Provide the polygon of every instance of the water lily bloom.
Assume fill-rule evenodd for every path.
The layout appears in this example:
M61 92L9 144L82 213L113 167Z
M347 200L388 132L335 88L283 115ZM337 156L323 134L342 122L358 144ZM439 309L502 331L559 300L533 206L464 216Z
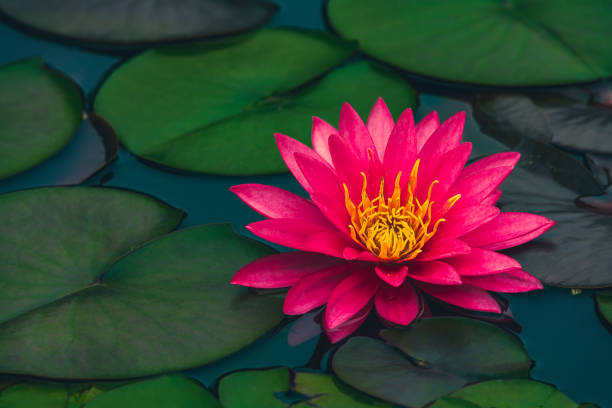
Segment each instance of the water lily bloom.
M544 233L554 222L539 215L501 211L495 205L501 194L499 187L518 161L520 154L512 152L494 154L466 166L472 143L460 143L466 115L462 111L440 124L436 112L431 112L415 126L411 109L405 110L395 123L383 99L378 99L365 123L348 103L342 107L338 129L317 117L313 118L312 149L288 136L276 133L276 141L285 164L311 197L307 199L271 186L250 184L236 185L230 189L252 208L268 218L246 226L252 233L273 243L300 250L272 255L255 261L239 270L231 283L258 288L290 288L284 301L284 312L289 315L299 315L326 304L322 325L332 341L338 341L358 328L373 308L384 321L406 326L421 314L423 306L422 292L449 304L472 310L500 313L500 305L489 292L524 292L543 288L539 280L524 271L517 261L496 251L520 245Z

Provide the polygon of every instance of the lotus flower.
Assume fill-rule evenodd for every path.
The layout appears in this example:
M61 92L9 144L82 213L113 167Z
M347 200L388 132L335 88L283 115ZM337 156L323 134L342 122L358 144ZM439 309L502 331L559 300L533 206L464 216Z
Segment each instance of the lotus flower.
M507 152L492 155L465 166L472 148L471 143L460 143L466 115L461 111L440 125L436 111L430 113L415 126L411 109L405 110L395 123L383 100L379 99L371 111L366 125L349 103L342 107L338 130L318 117L313 117L312 140L313 149L285 135L275 134L280 153L289 169L311 198L306 199L275 187L256 184L243 184L231 188L244 202L268 219L246 226L252 233L273 243L300 250L276 254L254 261L237 272L230 283L257 288L290 288L284 302L284 314L297 315L327 304L322 325L334 343L356 330L374 307L380 318L393 324L407 325L420 315L423 305L421 291L446 303L477 311L501 313L499 304L489 292L524 292L543 288L539 280L522 270L518 261L495 251L516 246L536 238L553 225L553 221L534 214L501 211L495 205L501 194L499 186L513 169L519 158L519 153Z

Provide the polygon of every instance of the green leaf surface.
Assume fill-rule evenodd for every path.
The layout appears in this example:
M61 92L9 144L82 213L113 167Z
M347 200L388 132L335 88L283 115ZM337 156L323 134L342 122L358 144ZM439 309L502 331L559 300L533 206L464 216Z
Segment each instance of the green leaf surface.
M27 383L20 383L7 388L0 392L0 408L65 408L67 403L68 397L67 391L65 385L61 384Z
M578 408L577 404L553 387L547 384L530 380L495 380L479 383L469 386L454 393L449 397L445 397L433 404L430 408L518 408Z
M597 308L601 316L608 323L608 327L612 329L612 292L608 291L603 291L595 294L595 300Z
M201 385L194 380L180 375L170 375L149 380L137 382L116 388L95 398L85 405L84 408L148 408L152 407L165 408L222 408L214 396Z
M62 149L72 138L81 122L82 112L82 101L79 89L72 81L63 75L44 66L40 58L33 58L0 67L0 88L2 92L0 103L0 180L24 171L38 164Z
M238 41L228 42L218 46L196 45L152 49L129 61L111 74L96 96L95 110L112 125L123 144L133 153L150 161L177 169L208 173L240 175L286 172L273 135L277 132L287 134L309 144L313 115L337 124L342 103L348 101L365 117L378 97L383 96L396 116L406 107L415 105L415 93L405 81L385 68L363 61L343 66L320 78L324 74L350 56L354 50L354 44L341 41L321 32L300 30L266 29Z
M0 212L5 220L1 227L0 256L2 266L0 284L1 315L0 320L0 372L56 378L75 378L102 379L135 377L188 368L207 363L237 351L265 333L281 320L280 300L270 297L249 295L247 291L229 284L229 279L238 268L255 259L271 253L270 248L236 236L228 225L209 225L173 233L135 250L141 244L173 229L181 219L181 213L145 196L121 190L88 188L48 188L0 195Z
M383 339L423 365L437 368L464 378L470 381L479 381L495 378L514 378L527 377L531 367L531 361L519 339L512 334L491 324L478 320L459 317L434 317L420 320L406 329L385 329L380 334Z
M353 337L334 354L332 365L333 372L346 384L368 394L389 402L399 404L406 407L420 407L429 402L458 389L467 383L465 379L432 367L424 367L414 364L407 356L380 341L364 337Z
M0 0L0 12L22 25L53 38L79 43L97 48L107 49L144 47L153 43L190 40L237 33L252 29L266 22L278 8L272 1L262 0L183 0L179 1L167 0L156 1L146 0L133 0L128 2L121 0L108 0L101 2L94 0Z
M487 134L502 139L508 145L516 144L524 137L532 138L559 146L586 152L601 153L607 154L612 153L612 110L601 106L588 105L584 102L565 95L548 93L540 93L531 95L515 94L503 94L481 95L474 99L475 116Z
M612 36L612 3L606 0L511 0L503 1L481 0L467 0L459 2L452 0L425 1L415 0L393 0L382 4L366 0L329 0L327 8L328 19L333 28L344 38L357 40L363 52L397 67L423 75L446 80L489 85L522 86L562 84L595 80L612 75L612 54L607 39Z
M333 376L328 374L301 372L297 372L295 376L293 389L298 392L309 398L309 400L295 405L296 408L318 407L321 408L358 408L369 407L390 408L394 405L379 401L346 386L338 382Z
M235 372L223 377L219 383L218 390L219 400L224 408L285 408L289 405L276 398L275 393L279 393L286 392L290 387L290 374L289 369L285 367L263 370L251 370Z
M331 367L341 380L359 390L387 401L410 407L420 407L429 402L458 389L471 381L496 378L514 378L527 377L531 362L518 338L504 330L485 322L458 317L426 318L405 329L385 329L380 334L390 345L370 338L357 337L350 340L335 353Z

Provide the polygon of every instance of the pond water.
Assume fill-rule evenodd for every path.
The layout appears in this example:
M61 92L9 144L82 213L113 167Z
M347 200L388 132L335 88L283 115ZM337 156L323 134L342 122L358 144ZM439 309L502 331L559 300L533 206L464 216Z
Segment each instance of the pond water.
M546 288L544 291L508 296L515 320L524 328L520 336L535 365L531 373L533 378L556 385L561 391L577 402L592 402L604 407L612 407L612 395L609 371L612 366L611 335L603 326L596 316L592 294L588 290L576 295L565 289ZM141 162L122 148L118 160L84 183L88 185L101 185L125 188L153 195L175 207L185 210L188 215L181 227L229 221L239 233L246 233L243 226L258 219L258 215L249 209L228 190L230 186L243 183L260 183L273 185L300 193L300 188L290 175L280 175L260 177L220 177L176 174L151 167ZM317 345L319 333L309 318L303 318L254 344L235 355L203 368L191 370L188 374L208 385L212 383L223 373L242 368L285 365L293 367L305 366ZM68 75L79 84L87 96L91 96L106 72L121 59L116 57L93 53L28 36L0 23L0 65L39 54L45 62ZM39 186L63 184L70 182L70 173L75 169L66 167L67 158L95 153L96 146L92 141L92 130L84 126L68 147L50 160L23 174L0 182L0 193ZM284 0L281 4L281 10L270 24L320 28L324 28L319 1ZM421 117L424 109L436 105L436 96L421 96ZM311 338L294 347L295 337L311 332ZM484 150L490 148L475 146Z

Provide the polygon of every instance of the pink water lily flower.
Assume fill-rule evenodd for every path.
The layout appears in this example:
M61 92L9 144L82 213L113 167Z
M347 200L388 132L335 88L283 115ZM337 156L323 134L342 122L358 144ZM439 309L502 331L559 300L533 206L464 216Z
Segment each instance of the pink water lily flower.
M466 115L461 111L440 125L436 112L431 112L415 126L411 109L405 110L395 123L383 100L379 99L371 111L366 125L349 103L342 107L338 129L317 117L313 118L312 139L313 149L285 135L275 134L279 150L288 168L311 197L306 199L272 186L249 184L235 186L230 189L252 208L268 218L246 226L252 233L271 242L301 251L275 254L252 262L238 271L230 283L257 288L290 288L284 302L284 314L299 315L326 304L323 326L334 343L356 330L374 308L381 318L396 325L409 325L423 309L422 291L444 302L467 309L500 313L500 305L488 292L524 292L543 288L539 280L524 271L517 261L496 251L516 246L538 237L555 223L535 214L501 211L495 205L501 194L499 187L518 161L520 154L512 152L498 153L465 166L471 151L471 143L460 143Z

